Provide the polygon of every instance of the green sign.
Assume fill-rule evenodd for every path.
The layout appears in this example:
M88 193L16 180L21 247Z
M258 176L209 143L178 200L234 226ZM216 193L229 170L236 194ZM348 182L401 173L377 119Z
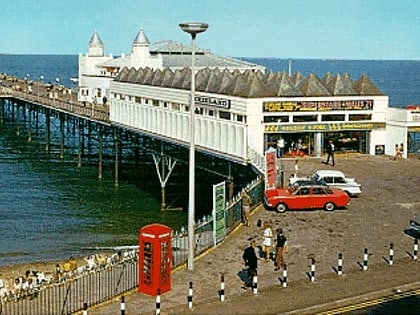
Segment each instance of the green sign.
M226 202L225 181L220 183L213 186L213 229L214 245L216 246L217 243L225 238L226 229L225 220L225 208Z

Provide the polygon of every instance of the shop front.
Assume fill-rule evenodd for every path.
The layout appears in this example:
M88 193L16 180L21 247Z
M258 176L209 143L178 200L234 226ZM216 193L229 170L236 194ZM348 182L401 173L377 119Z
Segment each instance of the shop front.
M278 154L278 157L287 157L306 156L321 157L326 150L329 140L333 141L336 153L349 153L358 152L356 153L370 154L371 131L375 128L383 128L383 123L329 123L327 124L319 123L313 124L274 125L265 125L265 150L271 147L278 149L278 140L282 138L284 143L284 147L283 154Z

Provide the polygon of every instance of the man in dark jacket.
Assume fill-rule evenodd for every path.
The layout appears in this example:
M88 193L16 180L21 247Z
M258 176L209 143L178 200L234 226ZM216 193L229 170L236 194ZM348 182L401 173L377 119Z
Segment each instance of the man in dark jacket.
M244 261L246 267L248 267L247 280L246 278L245 285L241 288L245 289L248 287L252 287L252 284L253 276L256 275L257 271L258 264L257 263L258 259L256 253L255 254L256 241L252 240L250 244L244 251L242 257Z

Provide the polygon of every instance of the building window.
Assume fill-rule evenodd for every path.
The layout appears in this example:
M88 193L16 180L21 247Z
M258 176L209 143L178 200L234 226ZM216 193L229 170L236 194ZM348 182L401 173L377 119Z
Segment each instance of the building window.
M322 115L321 120L324 121L344 121L345 119L345 115Z
M241 122L245 122L245 116L241 115L236 115L236 121Z
M168 107L168 103L166 102L163 103L164 108L167 108Z
M198 114L203 115L204 109L200 107L195 107L195 114Z
M231 119L231 113L226 111L220 111L219 114L219 118L229 120Z
M208 112L208 116L214 116L214 110L210 110L209 108Z
M302 116L293 116L293 122L316 122L317 120L317 115L306 115Z
M176 103L172 103L171 106L172 109L174 110L178 110L179 112L180 108L180 104Z
M264 116L264 123L282 123L289 122L289 116Z
M141 104L141 98L136 96L135 98L135 102Z
M153 106L159 106L159 101L157 100L153 100Z
M349 117L349 121L359 121L368 120L372 120L372 115L370 114L350 114Z

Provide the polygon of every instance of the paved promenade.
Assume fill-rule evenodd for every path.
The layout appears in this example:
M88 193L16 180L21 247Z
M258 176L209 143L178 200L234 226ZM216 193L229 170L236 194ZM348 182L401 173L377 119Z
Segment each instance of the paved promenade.
M420 185L420 160L416 157L403 161L396 161L384 156L376 157L360 155L352 156L337 156L335 169L341 170L349 177L354 177L363 187L363 194L358 198L353 198L348 209L335 211L331 213L322 210L291 212L280 214L260 208L253 212L251 227L242 226L232 233L224 243L196 260L193 271L182 269L172 272L172 289L161 296L161 314L180 314L184 313L207 314L268 314L288 312L298 309L309 309L308 313L317 313L310 307L360 295L388 295L399 285L403 289L420 287L419 262L412 259L413 239L405 234L410 219L420 212L420 197L417 192ZM279 282L282 272L275 272L272 262L259 261L258 286L258 295L254 297L250 290L244 292L239 274L243 268L242 253L251 238L256 239L259 246L262 242L262 229L256 225L257 220L270 222L273 228L282 227L289 242L289 252L285 257L288 264L288 287L282 289ZM133 291L125 296L126 314L153 314L156 308L154 298ZM300 164L300 175L311 175L315 169L332 168L321 163L321 159L301 159ZM90 310L88 314L119 314L121 300L117 299ZM193 310L188 309L187 302L189 281L193 281ZM310 262L313 257L316 263L316 279L314 283L309 282ZM338 252L343 254L343 276L338 276L336 272ZM222 274L225 280L225 302L220 302L218 294ZM369 269L362 272L363 253L366 247L369 252ZM388 264L390 242L393 242L395 250L393 267ZM294 170L294 160L285 161L286 177ZM276 299L284 294L287 299Z

